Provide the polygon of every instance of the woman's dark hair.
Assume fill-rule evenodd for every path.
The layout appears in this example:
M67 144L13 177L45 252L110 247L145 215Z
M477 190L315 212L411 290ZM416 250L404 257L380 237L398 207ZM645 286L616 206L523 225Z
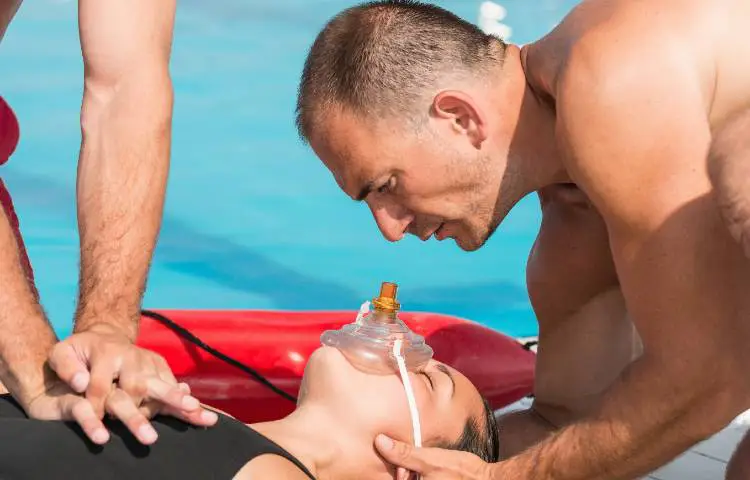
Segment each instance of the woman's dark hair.
M484 407L483 418L480 425L478 420L474 418L470 418L465 425L463 433L457 441L440 445L440 447L449 449L469 452L476 455L486 462L491 463L499 462L499 434L496 419L493 411L486 399L482 398Z

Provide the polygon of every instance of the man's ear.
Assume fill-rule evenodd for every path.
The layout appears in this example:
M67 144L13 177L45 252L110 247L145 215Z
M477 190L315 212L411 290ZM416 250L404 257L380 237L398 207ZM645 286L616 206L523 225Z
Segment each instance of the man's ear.
M485 116L474 99L470 96L463 92L454 90L440 91L434 98L432 106L433 113L437 118L450 121L451 129L457 134L467 136L476 148L480 148L481 144L487 139L487 125Z

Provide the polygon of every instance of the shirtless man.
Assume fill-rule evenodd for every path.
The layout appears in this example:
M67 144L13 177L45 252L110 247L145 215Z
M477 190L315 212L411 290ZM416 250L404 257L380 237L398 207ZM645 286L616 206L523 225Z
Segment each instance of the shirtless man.
M544 218L528 263L528 290L540 325L534 409L501 418L503 461L490 466L467 454L412 447L380 436L376 446L387 461L420 474L426 480L462 478L503 479L631 479L648 473L719 430L750 405L750 348L750 265L723 218L731 219L735 197L728 183L743 128L736 126L736 113L750 104L750 42L745 41L750 4L743 0L588 0L577 6L548 36L522 48L508 45L439 8L402 1L371 4L343 11L326 26L312 46L302 75L298 103L298 129L350 198L366 201L385 238L395 242L408 233L423 238L453 238L464 251L480 249L512 207L526 194L537 192ZM734 456L728 478L749 478L742 465L750 461L750 445L741 446ZM724 151L711 142L726 137ZM717 166L708 169L709 149Z
M147 419L160 412L176 416L197 425L212 425L217 415L203 410L198 402L179 386L163 358L135 346L143 290L161 218L169 163L172 105L172 89L168 68L175 10L175 0L79 0L79 27L84 67L84 84L81 115L82 142L78 168L78 208L81 245L80 294L73 335L59 343L41 308L9 195L0 181L0 381L32 418L76 420L94 443L107 443L109 434L101 420L106 413L123 421L141 443L151 444L157 435ZM19 130L17 120L7 103L0 96L0 164L5 163L15 148ZM0 39L20 6L20 0L0 1Z

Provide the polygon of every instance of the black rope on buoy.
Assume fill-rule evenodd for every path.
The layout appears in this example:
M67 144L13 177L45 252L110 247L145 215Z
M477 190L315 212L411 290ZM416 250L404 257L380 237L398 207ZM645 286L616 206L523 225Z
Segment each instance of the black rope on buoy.
M297 398L282 390L276 386L255 370L239 361L221 352L207 344L197 337L187 329L179 325L170 319L163 315L149 310L141 310L142 315L153 319L161 323L172 330L182 338L197 346L215 357L237 368L246 373L282 397L295 403L297 402Z

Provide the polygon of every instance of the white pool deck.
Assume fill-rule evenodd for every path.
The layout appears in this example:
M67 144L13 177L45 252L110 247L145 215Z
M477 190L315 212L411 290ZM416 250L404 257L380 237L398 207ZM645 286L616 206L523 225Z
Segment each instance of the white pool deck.
M750 410L739 417L722 431L705 441L700 443L670 463L660 468L644 478L651 480L723 480L725 476L725 470L728 462L738 443L750 428ZM528 408L531 404L531 400L526 398L500 411L509 411Z

